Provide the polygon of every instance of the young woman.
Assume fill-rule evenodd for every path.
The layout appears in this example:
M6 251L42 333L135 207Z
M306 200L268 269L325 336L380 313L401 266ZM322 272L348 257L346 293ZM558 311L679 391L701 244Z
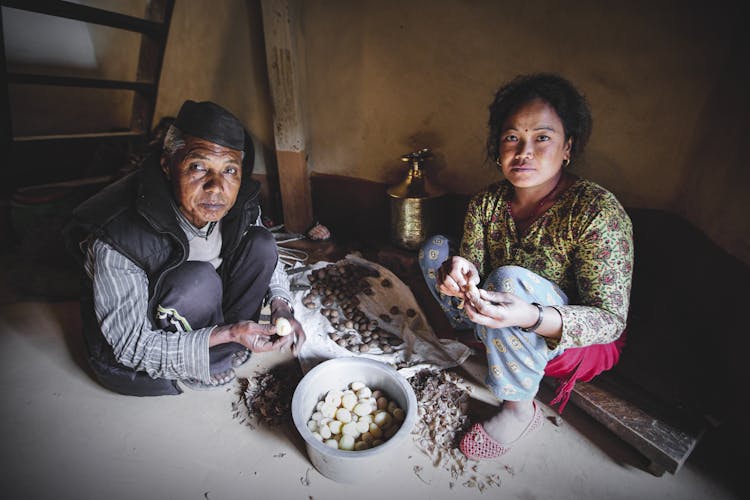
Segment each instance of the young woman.
M451 255L449 241L441 235L428 239L419 252L423 275L455 327L472 327L487 349L488 371L486 383L503 404L497 415L482 423L475 423L459 444L463 453L472 459L497 457L509 451L510 445L542 425L542 414L534 400L544 374L551 374L550 366L567 367L551 373L567 379L560 387L558 400L563 406L576 379L588 379L613 365L618 359L621 342L617 342L626 326L633 266L632 224L615 195L593 182L575 176L567 170L581 154L591 131L591 113L583 96L566 79L550 74L520 76L499 89L490 107L488 157L500 167L505 179L484 189L472 198L467 210L459 255Z

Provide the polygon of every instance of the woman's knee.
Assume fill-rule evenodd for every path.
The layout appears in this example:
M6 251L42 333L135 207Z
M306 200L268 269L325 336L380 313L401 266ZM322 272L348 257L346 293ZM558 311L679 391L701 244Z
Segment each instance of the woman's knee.
M537 276L536 274L520 266L512 265L504 265L506 266L501 266L493 270L488 276L486 281L492 283L497 284L502 283L503 280L508 279L517 279L530 276L530 275Z
M547 304L562 304L567 303L567 296L556 284L532 271L520 266L512 265L507 265L496 268L488 275L484 288L495 291L512 293L524 299L537 301Z
M419 251L418 259L421 269L438 267L450 256L450 239L442 235L435 235L427 238L422 244Z

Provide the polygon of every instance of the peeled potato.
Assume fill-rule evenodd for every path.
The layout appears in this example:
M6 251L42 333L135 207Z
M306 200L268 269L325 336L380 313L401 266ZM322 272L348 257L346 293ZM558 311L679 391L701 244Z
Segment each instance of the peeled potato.
M397 432L405 418L405 413L396 402L391 400L380 390L373 391L362 382L357 381L350 384L348 389L342 391L334 389L328 391L323 399L317 403L307 425L314 438L331 447L347 451L364 450L381 444Z
M293 330L291 323L285 318L282 317L277 319L275 323L276 329L276 334L279 336L286 336L290 334Z
M464 297L473 305L477 303L481 300L478 287L472 283L467 283L464 288Z

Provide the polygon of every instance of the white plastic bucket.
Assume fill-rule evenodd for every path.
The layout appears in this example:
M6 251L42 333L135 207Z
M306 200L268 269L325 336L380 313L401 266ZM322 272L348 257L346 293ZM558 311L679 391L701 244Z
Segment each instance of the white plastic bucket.
M417 400L411 385L389 365L366 358L347 357L328 360L316 366L305 375L295 390L292 401L292 415L295 426L305 442L308 456L315 468L323 475L337 482L348 483L360 482L383 477L383 472L394 462L393 457L408 439L417 417ZM347 451L334 449L317 440L307 426L316 404L331 390L344 390L353 381L361 381L373 390L379 389L398 404L405 412L406 416L399 430L389 439L381 445L370 449L358 451Z

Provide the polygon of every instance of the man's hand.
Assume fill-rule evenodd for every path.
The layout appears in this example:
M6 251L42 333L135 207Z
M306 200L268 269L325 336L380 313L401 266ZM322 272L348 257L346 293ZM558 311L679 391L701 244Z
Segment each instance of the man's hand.
M281 299L274 299L271 303L271 324L275 325L277 319L282 318L286 318L292 326L292 332L289 336L281 337L284 346L291 344L291 349L294 356L298 355L300 350L306 339L306 335L302 326L294 317L292 312L287 303Z
M459 297L463 298L465 295L464 291L467 284L477 285L480 281L479 274L474 264L464 258L458 256L454 256L448 258L441 266L438 271L437 282L438 291L446 295Z
M277 351L283 348L288 342L285 337L274 338L275 328L271 325L261 325L252 321L242 321L237 323L216 327L210 336L209 347L223 343L234 342L240 343L253 352L260 352Z

